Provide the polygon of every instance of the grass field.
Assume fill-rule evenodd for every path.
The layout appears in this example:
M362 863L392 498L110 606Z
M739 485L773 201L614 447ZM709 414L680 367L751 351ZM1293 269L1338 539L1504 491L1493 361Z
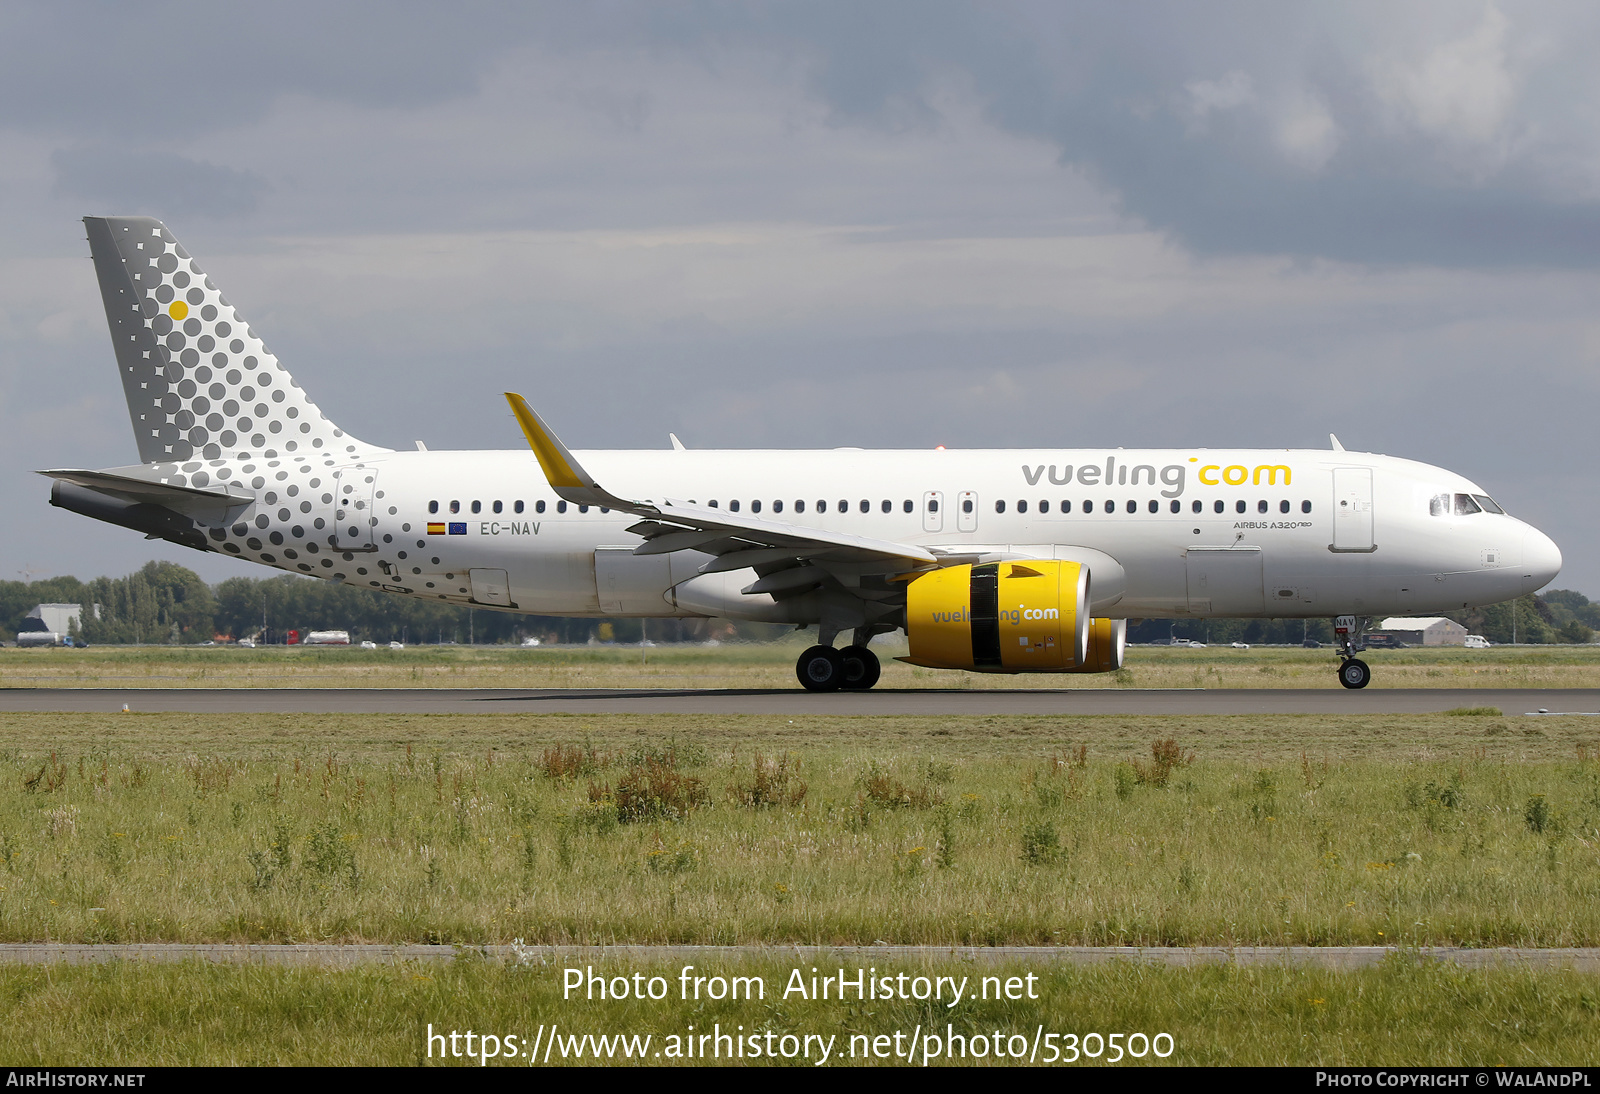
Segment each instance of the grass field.
M926 943L1600 945L1600 727L1589 719L1466 716L1187 718L843 718L563 716L340 716L332 739L327 718L136 715L4 715L0 728L0 939L18 941L451 941ZM1176 740L1163 765L1151 742Z
M954 1009L915 1000L860 1004L778 997L795 963L778 959L735 963L699 972L763 977L768 997L762 1002L591 1002L563 999L561 969L507 967L463 960L452 966L365 967L337 970L120 964L56 969L0 967L0 1057L13 1067L92 1062L99 1066L428 1064L426 1029L493 1032L499 1050L507 1036L550 1044L540 1025L555 1024L561 1036L649 1034L643 1063L671 1063L674 1037L723 1031L833 1037L831 1064L896 1063L895 1058L862 1058L876 1036L890 1052L898 1031L903 1052L918 1028L946 1038L947 1026L968 1039L967 1064L994 1064L993 1034L1025 1064L1034 1039L1042 1041L1038 1061L1049 1060L1049 1033L1064 1066L1096 1066L1114 1054L1084 1034L1168 1033L1172 1041L1167 1063L1193 1065L1590 1065L1600 1051L1600 986L1592 976L1510 969L1469 972L1400 958L1363 972L1227 967L1178 970L1126 965L1049 969L932 964L891 970L968 977L1040 974L1036 1000L966 1002ZM677 990L678 967L599 966L600 974L660 974ZM1101 1055L1069 1065L1064 1034ZM592 1062L592 1041L581 1060L552 1051L549 1064ZM1146 1066L1163 1062L1147 1051L1117 1066ZM972 1038L984 1037L986 1058L973 1059Z
M718 646L594 647L415 646L401 651L290 647L96 647L89 650L0 648L0 687L168 688L209 687L555 688L560 687L795 688L793 659L814 637L797 634L780 642ZM906 651L903 644L882 640L874 645L885 665L880 688L1337 688L1333 650L1131 647L1122 672L1090 675L995 675L914 668L892 659ZM1368 652L1375 687L1600 688L1600 646L1523 646L1476 650L1441 648Z

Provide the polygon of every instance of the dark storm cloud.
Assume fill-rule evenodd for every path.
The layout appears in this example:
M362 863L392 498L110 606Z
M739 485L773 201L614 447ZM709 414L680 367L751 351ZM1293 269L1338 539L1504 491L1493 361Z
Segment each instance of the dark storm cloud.
M530 46L559 53L641 48L693 58L713 70L729 49L756 49L805 66L809 86L835 124L898 129L940 126L936 91L954 81L971 89L995 124L1055 144L1062 159L1101 181L1127 212L1203 253L1280 253L1368 262L1584 266L1600 261L1600 222L1586 114L1594 95L1584 42L1596 17L1579 6L1411 6L1154 3L983 4L938 0L881 0L877 3L493 4L355 4L10 6L0 18L0 125L75 138L89 144L140 139L160 145L250 121L290 94L399 110L472 94L487 69L511 49ZM74 174L63 168L62 187L76 194Z

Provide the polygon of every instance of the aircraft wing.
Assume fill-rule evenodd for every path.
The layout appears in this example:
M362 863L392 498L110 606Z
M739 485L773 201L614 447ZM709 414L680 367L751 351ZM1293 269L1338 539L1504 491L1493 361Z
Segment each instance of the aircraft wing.
M630 500L606 491L591 477L519 394L505 394L553 490L570 503L602 506L646 518L628 529L646 539L634 552L641 555L693 550L717 556L700 569L705 574L754 567L762 578L745 592L775 592L795 588L798 576L778 578L778 572L814 566L813 574L847 568L854 574L906 572L939 566L943 560L935 553L915 545L839 533L668 500Z
M158 506L191 517L214 523L226 522L231 512L252 504L253 498L218 490L172 485L110 472L74 469L53 469L36 472L47 477L86 488L122 501Z

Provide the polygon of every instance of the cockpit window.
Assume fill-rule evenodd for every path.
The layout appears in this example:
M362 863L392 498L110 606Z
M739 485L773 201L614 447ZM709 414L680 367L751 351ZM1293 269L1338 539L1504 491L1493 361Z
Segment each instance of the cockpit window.
M1447 494L1441 494L1430 497L1429 506L1430 515L1435 517L1449 515L1451 508L1451 496Z
M1465 494L1455 494L1454 515L1471 515L1483 512L1481 508L1471 495Z
M1489 497L1484 495L1472 495L1472 498L1487 512L1500 515L1504 514L1503 508L1501 507Z

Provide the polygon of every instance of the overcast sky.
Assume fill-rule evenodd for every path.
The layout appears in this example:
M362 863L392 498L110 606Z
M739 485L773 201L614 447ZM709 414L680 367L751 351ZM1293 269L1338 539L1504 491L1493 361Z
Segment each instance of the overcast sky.
M1600 370L1600 7L1574 3L811 3L787 4L176 4L0 6L0 406L0 501L12 516L0 577L123 574L155 556L182 561L211 579L263 570L175 547L52 509L34 468L129 464L136 454L80 222L85 213L161 216L328 415L357 437L393 447L520 447L500 391L523 391L573 447L665 447L669 429L693 447L1169 446L1326 447L1330 430L1346 444L1460 470L1556 539L1568 561L1556 584L1600 596L1593 428Z

